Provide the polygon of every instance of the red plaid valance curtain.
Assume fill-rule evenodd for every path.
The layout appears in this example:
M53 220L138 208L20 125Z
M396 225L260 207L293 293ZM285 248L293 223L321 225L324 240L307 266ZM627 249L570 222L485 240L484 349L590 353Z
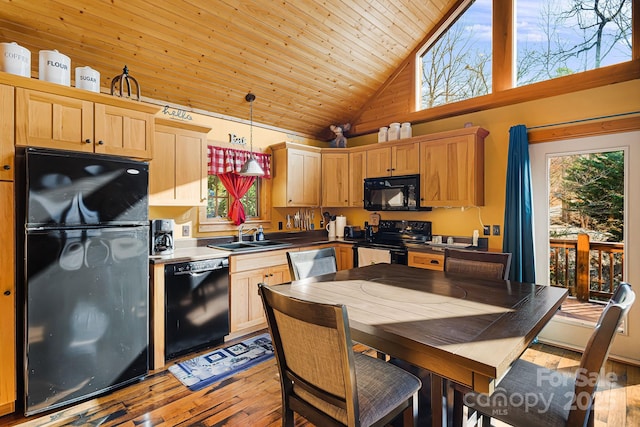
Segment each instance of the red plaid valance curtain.
M208 145L208 175L218 175L226 173L233 173L238 174L242 166L250 156L251 152L244 150L238 150ZM266 174L261 178L270 178L270 165L271 155L260 153L254 153L254 157Z

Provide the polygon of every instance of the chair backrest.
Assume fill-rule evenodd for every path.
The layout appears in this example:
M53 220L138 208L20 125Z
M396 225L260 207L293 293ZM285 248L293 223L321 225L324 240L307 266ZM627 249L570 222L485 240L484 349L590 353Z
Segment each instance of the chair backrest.
M593 402L593 397L596 387L599 374L608 356L611 345L622 320L635 300L635 293L627 283L620 283L614 294L603 311L586 346L580 362L580 367L576 374L576 384L574 392L574 401L569 416L568 425L582 425L587 418Z
M292 280L297 280L329 273L333 273L337 271L336 253L334 247L329 248L315 249L311 250L294 252L287 252L287 257Z
M445 248L444 269L445 271L483 278L496 279L508 279L512 253L505 253L481 251L469 250L461 250Z
M348 323L346 306L310 302L288 297L260 283L259 291L263 301L279 369L283 401L286 406L318 425L331 425L331 420L327 414L347 425L358 425L359 411L354 359Z

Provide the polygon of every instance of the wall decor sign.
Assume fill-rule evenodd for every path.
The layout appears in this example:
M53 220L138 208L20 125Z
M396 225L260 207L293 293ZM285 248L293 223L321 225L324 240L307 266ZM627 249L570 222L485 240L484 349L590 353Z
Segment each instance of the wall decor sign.
M185 110L175 108L165 105L161 113L173 119L185 121L190 121L194 119L189 112Z
M229 134L229 141L231 144L246 145L246 138L244 137L240 137L234 134Z

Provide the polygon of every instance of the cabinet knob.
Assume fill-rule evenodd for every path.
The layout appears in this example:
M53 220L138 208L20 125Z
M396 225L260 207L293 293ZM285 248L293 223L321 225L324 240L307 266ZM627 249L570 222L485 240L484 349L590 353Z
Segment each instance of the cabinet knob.
M91 143L91 139L86 139L85 142L86 144L90 144Z
M7 164L5 164L4 166L3 164L3 169L6 170L10 170L11 168L11 166Z
M104 145L104 142L101 140L99 140L98 143L98 145Z
M4 293L4 295L8 296L11 295L11 291L10 290L6 290Z

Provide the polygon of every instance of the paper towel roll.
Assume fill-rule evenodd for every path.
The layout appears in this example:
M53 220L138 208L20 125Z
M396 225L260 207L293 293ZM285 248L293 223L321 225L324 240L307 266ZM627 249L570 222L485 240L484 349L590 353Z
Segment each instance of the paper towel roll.
M336 219L336 237L341 238L345 237L344 236L344 229L346 225L346 217L344 216L337 216Z

